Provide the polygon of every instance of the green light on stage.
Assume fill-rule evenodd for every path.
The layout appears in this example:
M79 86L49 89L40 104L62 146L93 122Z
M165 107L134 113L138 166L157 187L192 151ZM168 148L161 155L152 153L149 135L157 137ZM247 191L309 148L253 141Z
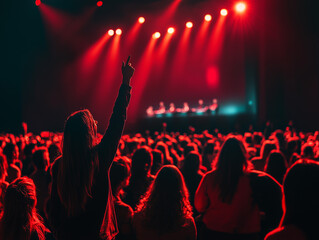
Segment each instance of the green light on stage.
M252 106L253 105L253 101L251 99L248 103L249 106Z

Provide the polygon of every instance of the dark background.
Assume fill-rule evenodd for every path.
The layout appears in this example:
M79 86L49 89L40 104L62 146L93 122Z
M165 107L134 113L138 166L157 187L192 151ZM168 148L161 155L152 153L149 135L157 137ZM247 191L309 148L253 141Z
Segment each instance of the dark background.
M231 101L246 107L247 101L253 99L257 110L257 119L256 124L261 126L268 119L280 127L292 119L298 128L306 130L318 129L319 112L317 108L319 101L319 18L317 1L277 0L264 0L258 1L248 0L250 10L244 25L239 28L231 19L227 19L225 38L222 55L218 64L220 68L220 84L218 88L201 87L205 82L207 64L203 65L194 59L188 61L187 71L177 79L170 75L169 60L161 73L153 76L148 83L143 94L142 103L136 112L130 112L127 128L134 130L148 105L155 105L162 100L169 102L172 101L178 104L185 101L196 103L199 98L209 101L216 96L221 102ZM88 47L101 37L109 26L122 26L123 31L129 28L140 14L145 15L147 20L159 17L171 1L145 1L120 0L104 1L103 7L95 10L75 35L67 31L55 33L44 21L38 8L34 5L34 1L1 1L1 90L1 117L0 132L18 132L22 121L29 123L29 130L37 132L44 130L62 131L65 119L71 112L83 108L89 108L100 123L100 132L105 128L120 82L112 82L112 88L104 95L96 97L95 90L102 86L92 78L92 84L84 94L77 91L77 85L84 84L77 81L76 68L72 65ZM207 8L215 16L222 7L232 9L233 1L187 1L183 0L172 22L176 25L185 23L185 16L198 16L193 23L200 25L202 16ZM61 10L66 19L85 21L83 13L95 8L95 0L49 0L42 2ZM139 36L138 44L130 51L121 51L120 58L124 58L129 54L133 55L132 62L135 66L148 40L147 36L154 31L151 27L161 27L149 24L149 29ZM178 43L178 31L169 46L173 49ZM103 69L102 61L96 69ZM126 38L124 32L121 40ZM175 28L181 29L182 25Z

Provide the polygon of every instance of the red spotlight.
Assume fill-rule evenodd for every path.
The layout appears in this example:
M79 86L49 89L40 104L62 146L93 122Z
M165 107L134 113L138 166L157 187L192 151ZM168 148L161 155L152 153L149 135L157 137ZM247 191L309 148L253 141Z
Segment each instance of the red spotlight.
M155 40L156 39L160 38L161 34L159 32L155 32L152 36Z
M145 18L143 17L139 17L138 20L140 24L141 22L141 24L145 22Z
M101 7L103 5L103 1L99 1L96 3L97 7Z
M212 16L210 14L206 14L205 17L205 21L209 22L210 21L212 20Z
M116 31L116 35L121 35L122 34L122 30L121 29L117 29Z
M41 0L35 0L35 5L38 6L41 4Z
M191 22L187 22L186 25L187 28L192 28L193 27L193 23Z
M173 27L169 27L171 28L168 28L167 32L171 34L174 33L175 29Z
M114 34L114 30L113 29L109 29L111 30L108 30L108 34L111 36L115 35Z
M223 16L227 16L228 15L228 11L226 9L222 9L220 12L221 15Z
M241 13L243 13L246 9L247 5L246 7L246 3L242 2L238 2L235 6L235 8L236 12Z

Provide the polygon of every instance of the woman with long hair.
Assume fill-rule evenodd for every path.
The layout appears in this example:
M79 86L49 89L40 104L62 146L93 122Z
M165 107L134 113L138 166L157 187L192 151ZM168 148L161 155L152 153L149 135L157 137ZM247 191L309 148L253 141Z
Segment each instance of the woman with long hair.
M55 161L52 167L52 187L50 199L48 206L48 215L51 226L57 239L99 239L100 236L104 238L112 238L116 235L117 229L113 203L108 173L120 140L126 117L126 109L128 105L130 97L130 81L135 69L129 64L130 56L125 64L122 64L122 70L123 80L113 111L108 128L100 142L97 141L97 123L88 109L75 112L69 116L65 124L64 130L62 156Z
M17 179L10 184L7 189L4 198L4 202L3 215L0 221L0 239L11 240L44 240L46 232L49 232L43 224L41 217L37 214L36 209L37 198L36 197L36 189L34 184L32 180L26 177L22 177Z
M193 217L192 216L192 209L188 199L188 192L182 175L176 166L164 166L157 174L155 179L145 196L140 201L133 219L133 227L134 227L137 240L151 239L155 240L160 239L167 240L174 239L185 240L187 239L192 240L196 239L196 229Z
M259 235L261 230L261 223L258 200L253 198L254 194L252 185L256 185L251 182L251 168L247 158L245 149L242 141L233 135L227 137L217 157L213 170L207 173L203 178L195 194L195 206L198 212L202 213L202 219L203 225L200 236L203 239L214 239L219 240L230 239L234 240L241 239L259 239ZM278 187L273 192L277 191L277 195L273 195L274 199L278 199L278 203L280 206L281 199L280 190L280 186L267 175L264 181L265 175L257 178L261 178L256 181L258 185L262 181L264 189L273 188L272 184ZM262 192L257 196L263 196Z

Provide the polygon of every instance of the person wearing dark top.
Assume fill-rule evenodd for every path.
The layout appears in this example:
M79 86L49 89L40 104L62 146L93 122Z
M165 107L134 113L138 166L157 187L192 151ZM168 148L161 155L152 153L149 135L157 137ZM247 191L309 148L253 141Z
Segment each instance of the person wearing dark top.
M150 172L152 164L152 158L151 149L145 146L140 148L135 151L132 157L131 177L130 181L129 186L125 189L126 195L123 201L129 205L130 205L134 210L140 199L146 192L153 181L154 177Z
M319 195L318 189L319 181L319 163L314 161L303 159L304 160L299 160L289 168L285 176L283 185L284 199L282 203L285 210L280 223L279 227L271 232L266 236L265 240L315 240L319 239L318 225L319 223L318 217L319 213L319 205L318 207Z
M46 240L46 235L50 232L43 224L41 217L37 214L36 209L37 198L36 197L36 188L32 180L26 177L22 177L17 179L10 184L7 189L4 198L4 208L3 215L0 221L0 239L7 240Z
M192 206L194 208L194 199L196 191L203 176L203 174L200 170L201 160L201 155L195 151L191 151L186 157L182 168L181 171L183 175L186 185L187 188L189 192L189 199ZM198 215L198 212L194 209L194 216Z
M130 56L125 64L122 64L122 71L123 79L108 127L102 139L98 145L97 141L97 129L96 122L91 114L88 110L77 111L69 116L65 124L63 140L63 145L62 156L55 161L51 169L52 175L52 181L51 194L47 207L47 213L50 225L57 240L71 239L81 240L88 239L93 240L102 238L105 239L112 239L117 233L117 227L108 173L118 146L119 141L121 137L126 117L126 111L130 98L130 82L134 69L129 62Z
M31 174L30 178L33 180L37 190L37 208L42 217L43 215L44 217L45 205L47 200L49 196L49 184L51 179L48 171L49 161L49 155L48 151L46 147L40 147L35 150L33 154L33 162L35 167L35 171Z
M114 160L111 167L110 172L110 177L112 188L113 197L116 216L119 232L117 236L116 235L116 240L121 240L130 239L132 236L132 229L133 209L128 205L124 203L121 199L121 195L124 187L128 185L131 173L130 170L130 166L128 162L122 158L119 157Z

